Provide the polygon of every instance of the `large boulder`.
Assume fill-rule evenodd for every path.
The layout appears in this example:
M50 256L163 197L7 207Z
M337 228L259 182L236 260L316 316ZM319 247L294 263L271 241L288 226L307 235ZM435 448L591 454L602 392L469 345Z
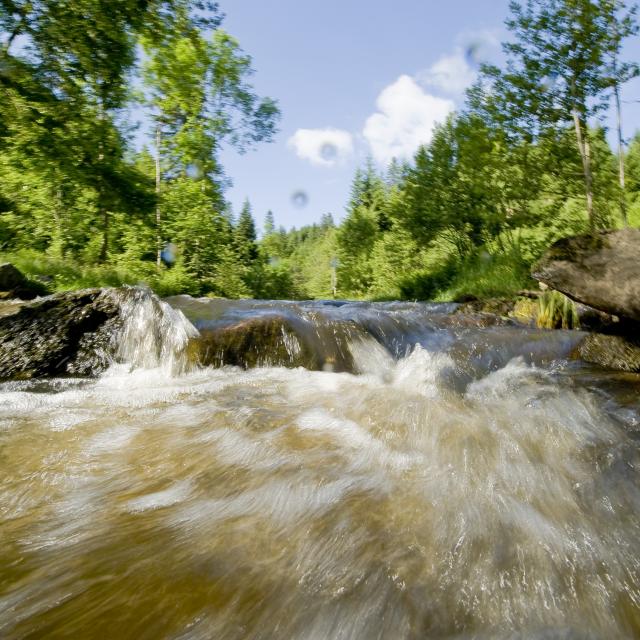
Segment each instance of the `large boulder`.
M615 231L605 231L592 235L583 235L562 239L554 244L532 270L532 276L539 281L577 301L599 310L636 322L640 322L640 229L627 229Z
M15 306L11 312L0 316L0 380L72 375L96 375L106 368L114 348L113 338L122 321L118 297L110 289L90 289L80 291L60 293L38 301Z
M10 263L0 264L0 291L10 291L22 285L26 280L24 276L15 266Z

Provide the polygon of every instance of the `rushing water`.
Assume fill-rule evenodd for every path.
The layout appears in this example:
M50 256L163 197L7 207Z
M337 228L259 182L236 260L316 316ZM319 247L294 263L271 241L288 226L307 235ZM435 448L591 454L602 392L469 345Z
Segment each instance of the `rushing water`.
M0 384L0 638L226 639L611 638L640 638L640 377L598 371L566 358L579 336L570 332L541 332L508 326L477 328L450 314L453 308L424 305L230 303L172 299L196 325L166 306L139 300L128 311L117 363L98 379ZM186 366L188 341L214 327L273 312L286 315L295 326L298 345L282 334L292 354L306 345L327 353L349 350L351 372L266 366L247 369Z

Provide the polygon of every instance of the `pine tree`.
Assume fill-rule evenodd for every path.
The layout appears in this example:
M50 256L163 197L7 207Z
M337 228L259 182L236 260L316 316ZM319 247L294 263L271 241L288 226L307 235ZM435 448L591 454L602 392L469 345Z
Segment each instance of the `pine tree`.
M256 229L251 210L251 206L248 199L246 199L241 210L234 232L236 246L239 257L247 266L257 260L258 256L258 251L256 242L257 238Z
M274 233L276 228L275 225L275 221L273 212L270 209L267 213L265 218L264 231L265 236L269 236Z

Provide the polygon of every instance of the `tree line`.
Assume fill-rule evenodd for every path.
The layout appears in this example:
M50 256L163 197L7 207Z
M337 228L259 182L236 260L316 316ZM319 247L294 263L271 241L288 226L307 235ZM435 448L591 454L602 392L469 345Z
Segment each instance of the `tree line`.
M4 40L0 70L3 96L0 106L0 250L30 257L33 268L36 253L55 259L96 266L95 278L116 270L125 279L148 282L161 292L289 298L326 297L441 299L508 294L529 286L529 266L557 238L579 232L640 223L640 135L626 145L622 93L627 82L638 75L638 64L623 57L624 42L638 33L637 7L620 0L529 0L511 3L502 65L483 65L463 107L435 130L432 139L408 162L393 161L383 172L370 161L356 173L344 220L337 226L329 213L317 224L289 231L277 227L271 211L259 240L248 201L236 218L223 197L227 178L218 160L221 143L242 149L273 137L279 116L275 101L257 96L251 87L251 60L222 28L223 17L216 4L179 0L119 0L106 7L99 0L18 2L1 0L0 19ZM139 153L132 152L127 138L126 107L134 101L148 109L153 145ZM93 26L74 39L70 36L87 15ZM606 132L603 122L607 113L614 113L614 131Z
M306 295L324 297L332 294L329 264L335 257L338 295L345 297L427 299L463 299L469 296L510 295L533 284L529 278L530 266L552 242L563 236L631 224L640 227L640 133L625 146L621 93L626 82L638 75L638 64L623 58L624 41L638 33L637 7L617 0L532 0L511 3L507 26L510 38L503 44L504 65L482 65L477 82L468 90L464 107L436 129L430 143L420 148L410 163L393 163L381 174L371 162L356 173L345 219L339 227L288 234L288 244L281 239L277 255L290 262L289 268ZM324 265L320 287L309 277L307 262ZM601 120L608 113L615 113L615 135L608 136ZM608 141L609 136L617 141L613 149ZM274 251L268 235L269 251Z

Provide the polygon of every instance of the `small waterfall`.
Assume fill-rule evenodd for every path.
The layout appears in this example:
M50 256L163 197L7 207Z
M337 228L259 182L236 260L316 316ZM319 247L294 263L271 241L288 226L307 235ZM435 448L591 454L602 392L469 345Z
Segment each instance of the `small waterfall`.
M115 349L116 360L128 364L133 368L162 368L173 376L187 372L194 364L195 358L190 348L193 339L199 337L199 332L180 310L175 309L148 290L135 287L117 291L122 323L122 328L114 338L116 342Z
M344 303L337 306L328 302L308 301L302 302L208 299L179 296L167 299L168 304L184 313L200 333L197 347L201 365L218 367L229 365L245 368L279 366L329 372L369 373L387 371L387 377L401 376L400 369L391 375L393 364L415 354L410 362L430 358L429 368L442 365L444 376L449 380L457 376L462 387L475 378L505 365L515 357L523 357L527 363L540 364L567 356L580 339L576 332L549 332L507 325L496 317L494 327L490 319L452 314L452 304ZM434 381L424 381L424 389L430 388ZM441 363L439 354L448 356Z

